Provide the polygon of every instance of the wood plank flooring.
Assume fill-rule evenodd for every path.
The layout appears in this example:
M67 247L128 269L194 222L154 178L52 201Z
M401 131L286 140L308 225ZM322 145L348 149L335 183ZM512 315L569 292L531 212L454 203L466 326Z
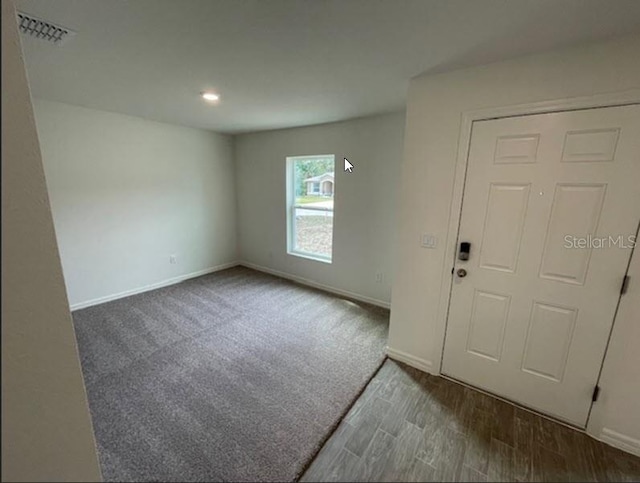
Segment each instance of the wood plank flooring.
M428 375L395 361L387 360L302 477L301 481L611 481L640 481L640 459L592 439L584 434L445 379Z

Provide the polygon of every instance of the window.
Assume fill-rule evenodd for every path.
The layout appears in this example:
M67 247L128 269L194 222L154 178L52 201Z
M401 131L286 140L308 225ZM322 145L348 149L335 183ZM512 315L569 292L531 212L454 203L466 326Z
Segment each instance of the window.
M329 155L287 157L287 232L288 254L300 256L331 263L332 255L334 197L335 187L335 155Z

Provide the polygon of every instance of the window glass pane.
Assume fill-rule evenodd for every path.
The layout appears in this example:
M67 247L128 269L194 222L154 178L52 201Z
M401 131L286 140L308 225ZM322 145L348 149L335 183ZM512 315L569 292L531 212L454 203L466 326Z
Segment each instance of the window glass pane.
M292 200L293 206L289 207L290 211L289 226L290 253L314 256L330 261L332 252L334 193L335 159L333 155L323 156L293 157L288 159L292 175L290 188L293 194Z
M333 211L318 211L306 210L303 208L295 208L296 227L295 246L296 251L319 255L330 258L332 250Z
M334 156L314 158L299 158L294 161L295 204L319 203L318 207L330 208L333 209L334 161Z

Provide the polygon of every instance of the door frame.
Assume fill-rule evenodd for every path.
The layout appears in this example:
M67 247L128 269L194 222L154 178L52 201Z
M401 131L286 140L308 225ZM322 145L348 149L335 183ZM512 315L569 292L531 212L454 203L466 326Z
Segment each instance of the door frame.
M434 360L430 372L440 376L442 365L452 288L454 279L452 268L454 266L457 252L457 242L460 226L463 199L473 123L479 121L529 115L611 107L616 107L640 104L640 88L619 92L615 92L581 97L565 98L539 102L503 106L466 111L462 112L458 143L453 187L445 245L445 261L442 269L436 326Z

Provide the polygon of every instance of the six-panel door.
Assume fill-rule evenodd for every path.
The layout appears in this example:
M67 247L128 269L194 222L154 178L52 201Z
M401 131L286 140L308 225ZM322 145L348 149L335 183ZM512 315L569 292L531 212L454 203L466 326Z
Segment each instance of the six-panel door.
M598 377L640 217L640 106L627 106L479 121L473 124L458 242L472 242L469 261L456 261L455 269L466 268L467 277L454 277L443 360L443 373L584 428L590 408L592 392Z

